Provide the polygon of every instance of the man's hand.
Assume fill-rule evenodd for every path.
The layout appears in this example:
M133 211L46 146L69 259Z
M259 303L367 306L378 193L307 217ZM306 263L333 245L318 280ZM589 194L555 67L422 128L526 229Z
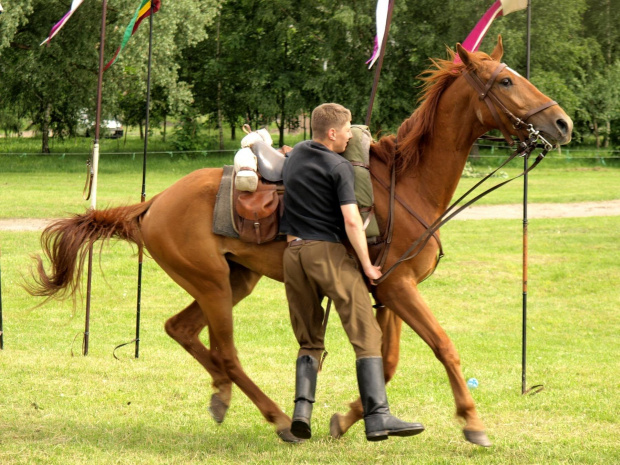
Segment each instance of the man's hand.
M364 272L366 276L370 279L371 283L371 284L375 284L375 280L379 279L382 275L381 268L378 266L371 265L364 268Z
M290 152L293 148L289 146L285 145L276 150L279 152L285 155Z

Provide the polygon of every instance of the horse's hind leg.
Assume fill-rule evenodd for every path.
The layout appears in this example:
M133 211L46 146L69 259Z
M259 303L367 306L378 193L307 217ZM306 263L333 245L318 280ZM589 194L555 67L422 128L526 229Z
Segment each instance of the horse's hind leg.
M380 307L377 311L376 316L382 331L382 352L385 382L388 383L392 378L395 373L399 359L400 345L400 340L402 325L402 321L399 317L386 307ZM330 421L330 435L337 439L346 433L352 425L363 418L363 408L359 397L349 404L350 409L345 415L337 413L333 415Z
M257 407L265 418L275 426L278 436L288 442L300 442L290 432L291 420L274 401L269 398L250 378L243 369L239 360L233 338L233 302L249 292L260 276L243 268L228 262L221 256L209 255L205 257L192 257L193 261L208 265L208 269L202 268L186 268L181 260L175 264L179 272L168 266L167 273L194 297L203 313L206 323L210 330L210 344L212 355L211 360L217 359L217 369L223 369L229 380L236 384ZM244 285L239 282L236 273L244 274L247 279L241 279Z
M226 373L222 358L218 351L217 347L212 347L211 352L212 360L218 367L221 372L226 378L227 382L215 386L215 380L214 378L214 386L219 390L212 395L209 411L216 421L222 422L227 411L230 405L232 382ZM232 303L233 307L252 292L254 288L260 279L261 275L233 262L228 262L230 273L229 279L232 292ZM213 342L214 336L211 327L209 327L209 340Z
M222 360L217 351L206 347L199 338L199 335L207 323L202 310L195 300L183 311L169 319L165 325L166 332L192 355L210 374L213 380L213 386L216 391L212 394L209 411L216 422L222 422L230 405L232 382L226 373ZM261 276L239 265L230 262L230 282L233 293L233 306L250 294ZM214 340L209 327L210 336L209 341Z
M220 288L215 292L206 292L196 297L206 316L210 329L210 334L212 338L210 342L211 346L221 358L221 362L230 380L238 386L258 408L266 419L275 426L278 436L286 442L297 442L301 441L290 433L291 419L283 412L279 406L264 393L260 389L250 378L243 369L237 355L237 351L233 341L233 329L231 297L224 289Z
M218 423L222 422L229 405L231 396L231 381L216 357L214 357L212 351L207 348L199 338L199 334L207 324L201 308L195 300L182 311L166 321L165 328L167 334L177 342L199 362L209 373L213 380L212 385L216 391L212 396L209 411L212 416Z

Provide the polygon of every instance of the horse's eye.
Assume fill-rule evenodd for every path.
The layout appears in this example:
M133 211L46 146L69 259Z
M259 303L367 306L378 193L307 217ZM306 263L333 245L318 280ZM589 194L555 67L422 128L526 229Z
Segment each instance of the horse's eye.
M513 84L511 79L509 78L505 78L500 81L500 84L505 87L509 87Z

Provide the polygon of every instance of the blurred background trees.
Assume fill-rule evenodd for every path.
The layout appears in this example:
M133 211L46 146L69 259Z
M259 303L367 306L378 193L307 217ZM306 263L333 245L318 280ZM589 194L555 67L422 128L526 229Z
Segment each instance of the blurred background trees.
M221 138L238 138L237 129L246 122L254 128L272 124L279 129L280 145L286 130L302 127L312 109L321 102L338 101L351 109L356 123L364 120L373 78L365 63L372 53L376 0L272 0L268 1L248 0L163 0L161 10L154 16L153 87L152 123L177 122L176 138L183 147L190 148L194 137L205 124L218 129ZM0 131L7 135L19 133L30 124L41 133L42 151L49 150L49 137L75 136L83 119L94 120L101 7L101 0L86 0L48 47L38 45L70 7L71 0L14 0L4 5L5 13L0 16ZM620 143L620 28L620 7L618 0L568 0L548 2L532 0L532 47L531 78L535 85L558 101L576 121L576 142L591 136L600 147ZM446 58L446 49L463 40L493 0L417 0L413 2L396 1L388 46L372 121L373 133L393 131L415 109L419 91L417 76L429 66L428 57ZM116 63L104 74L103 117L143 129L143 120L149 26L145 20ZM506 52L504 59L513 69L525 74L526 40L526 14L524 10L495 20L480 49L490 51L501 32ZM106 61L111 58L139 1L135 0L108 0Z

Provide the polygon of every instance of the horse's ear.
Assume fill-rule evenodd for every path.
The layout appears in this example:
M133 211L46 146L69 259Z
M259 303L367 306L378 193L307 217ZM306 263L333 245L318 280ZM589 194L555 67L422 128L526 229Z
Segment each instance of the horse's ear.
M501 33L498 37L497 43L493 51L490 55L491 58L496 61L501 61L501 59L503 55L503 43Z
M459 43L457 43L456 46L456 50L459 57L463 63L467 66L468 66L472 63L472 59L469 52Z

